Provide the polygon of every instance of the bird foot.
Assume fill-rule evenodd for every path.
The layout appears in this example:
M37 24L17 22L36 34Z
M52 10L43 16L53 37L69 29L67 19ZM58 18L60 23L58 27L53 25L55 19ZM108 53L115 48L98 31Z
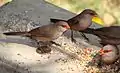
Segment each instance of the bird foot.
M97 66L98 68L102 68L102 62L99 62Z
M87 36L83 33L82 32L82 37L85 37L83 38L89 42L89 38L87 38Z
M51 52L51 48L48 46L41 46L37 48L36 51L37 53L42 54Z
M61 45L53 41L50 41L51 43L61 47Z
M85 40L87 40L88 43L89 41L89 40L86 36L85 38L84 36Z
M73 38L70 40L74 43L77 43L77 41Z

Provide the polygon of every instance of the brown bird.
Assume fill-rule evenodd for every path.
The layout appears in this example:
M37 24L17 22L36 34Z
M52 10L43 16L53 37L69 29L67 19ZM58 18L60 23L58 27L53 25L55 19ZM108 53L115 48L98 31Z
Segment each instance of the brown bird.
M120 26L109 26L111 27L106 27L95 29L89 28L83 31L81 31L81 32L89 34L92 34L98 36L101 40L100 44L104 45L108 44L115 45L119 45L120 43L120 32L117 32L120 30Z
M106 64L112 64L118 60L119 56L119 48L118 50L117 46L113 45L110 45L108 44L104 46L99 52L101 57L101 61Z
M39 41L46 42L50 42L55 44L58 45L57 43L53 42L53 40L54 40L61 36L63 33L64 32L68 29L70 28L68 24L69 23L67 23L63 21L59 21L53 24L45 25L42 26L27 32L28 31L22 32L7 32L2 34L9 35L17 35L29 37L39 42Z
M71 28L71 30L79 31L80 32L88 28L92 23L92 21L98 24L103 25L103 23L102 18L101 20L97 13L93 10L89 9L86 9L84 10L79 14L67 20L58 19L54 19L52 18L49 20L54 23L58 21L66 21L69 25ZM71 37L72 41L76 42L75 41L73 37L73 31L71 31ZM88 40L88 39L82 32L82 36L86 39Z
M117 59L116 53L118 55L119 52L119 49L117 48L117 45L119 45L120 44L120 32L119 31L120 30L120 26L110 26L110 27L103 27L104 28L92 29L92 28L89 28L81 32L84 32L84 33L92 34L98 36L101 40L100 44L102 44L104 47L103 48L106 48L107 46L109 48L108 50L105 50L103 49L103 51L101 50L102 51L101 53L102 57L101 57L102 59L101 59L103 62L105 62L106 64L110 64L113 63ZM110 58L107 58L107 56L106 56L108 54L109 56L111 56ZM106 62L107 60L110 60L110 61ZM107 45L107 44L110 44L110 45ZM120 56L120 53L118 57ZM104 54L102 55L102 53ZM111 56L111 54L113 55ZM114 56L114 58L112 56ZM101 65L101 64L98 64ZM116 52L116 51L118 51ZM114 47L113 46L114 46ZM110 50L109 49L110 49ZM112 50L111 50L112 49ZM115 57L116 56L116 57ZM120 61L120 60L119 60ZM120 64L119 64L120 65Z

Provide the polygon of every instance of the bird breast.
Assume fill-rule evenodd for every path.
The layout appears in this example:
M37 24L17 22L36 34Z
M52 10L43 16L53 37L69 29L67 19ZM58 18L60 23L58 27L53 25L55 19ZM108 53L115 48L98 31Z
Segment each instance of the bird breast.
M113 52L109 52L111 53L107 53L102 56L102 61L107 64L110 64L116 61L117 57L117 55Z

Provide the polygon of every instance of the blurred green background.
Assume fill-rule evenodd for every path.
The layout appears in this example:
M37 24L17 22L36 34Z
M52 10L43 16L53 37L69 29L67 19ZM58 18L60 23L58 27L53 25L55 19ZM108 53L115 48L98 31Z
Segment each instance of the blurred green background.
M105 22L105 26L118 25L120 25L120 0L46 0L46 1L51 3L55 5L63 8L67 10L77 14L81 12L83 10L87 8L89 8L95 10L100 16L104 21Z

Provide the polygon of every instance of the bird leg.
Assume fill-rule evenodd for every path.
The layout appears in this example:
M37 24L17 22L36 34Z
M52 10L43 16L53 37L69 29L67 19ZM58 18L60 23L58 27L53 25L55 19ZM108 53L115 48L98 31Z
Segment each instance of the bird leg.
M51 52L51 48L49 46L51 45L47 42L41 42L44 44L40 46L40 42L41 44L40 40L38 43L37 41L38 48L36 50L37 53L42 54Z
M48 53L51 52L51 48L47 45L43 46L41 46L36 49L36 52L40 54Z
M50 43L54 44L61 47L61 45L53 41L50 41Z
M74 34L72 29L71 32L71 41L75 43L77 42L74 38Z
M74 38L74 34L72 29L71 32L71 41L75 43L77 42ZM85 34L81 32L83 38L84 37L88 42L89 40L85 35ZM79 30L79 32L80 32L80 31Z
M88 42L89 40L83 32L81 32L82 36L83 38L84 36L84 40L85 38ZM80 32L80 31L79 30L79 32Z
M49 42L42 42L32 38L32 40L36 42L37 46L35 47L37 47L36 52L40 54L48 53L51 52L51 47L48 47L52 44Z
M98 68L102 68L103 62L102 63L100 58L97 66Z
M53 41L47 42L42 42L44 44L41 46L40 45L41 42L40 42L41 41L37 42L38 48L36 50L37 53L42 54L51 52L51 49L50 47L53 43L54 44L61 47L61 45Z

